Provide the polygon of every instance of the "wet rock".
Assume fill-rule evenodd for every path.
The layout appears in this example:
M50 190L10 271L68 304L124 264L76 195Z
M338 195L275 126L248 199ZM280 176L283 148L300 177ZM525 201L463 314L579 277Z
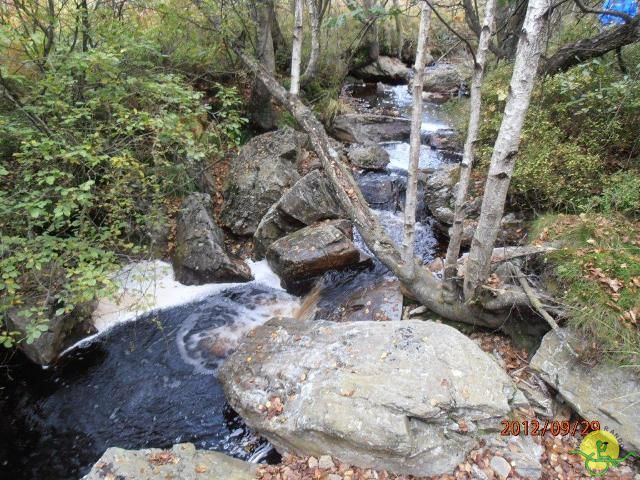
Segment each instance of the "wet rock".
M401 320L402 313L403 299L399 281L395 279L382 278L357 290L330 312L325 318L334 321L396 321Z
M551 331L545 335L539 348L531 361L530 366L573 407L582 418L599 421L602 427L616 432L629 451L640 451L640 424L637 420L638 404L640 400L640 381L635 373L630 370L603 363L587 367L581 363L562 347L556 334ZM563 329L564 333L574 347L589 341L571 330Z
M260 222L254 235L255 246L254 255L257 260L263 258L268 247L275 241L297 230L321 220L346 218L346 214L338 203L332 185L321 171L314 170L303 177L274 204Z
M197 450L192 443L176 444L169 450L156 449L128 450L116 447L109 448L82 480L117 480L121 479L150 480L175 478L183 480L210 479L239 480L254 480L258 466L232 458L220 453L206 450Z
M456 95L465 89L465 85L463 76L458 68L452 65L444 64L438 64L425 69L423 88L424 91L441 93L451 95Z
M19 349L33 362L40 365L49 365L66 349L81 339L96 332L90 321L92 313L96 306L96 302L86 302L77 306L69 313L58 316L54 313L59 306L51 305L47 313L47 330L31 343L23 342L19 343ZM6 316L6 330L20 332L21 337L26 335L32 322L33 318L25 316L23 310L11 309Z
M454 195L454 188L459 176L459 165L445 165L427 177L425 186L424 195L426 206L433 215L436 220L442 223L451 224L453 217Z
M219 282L237 282L248 281L253 279L250 269L242 260L231 255L227 252L224 243L224 234L214 221L210 208L211 202L209 195L200 193L193 193L185 199L177 216L176 227L176 246L172 261L174 267L176 280L187 285L196 285Z
M378 145L369 145L365 146L361 145L353 145L347 152L347 156L352 165L365 170L384 170L390 161L390 157L388 152Z
M301 229L277 240L269 246L265 255L271 268L280 276L282 285L290 291L302 291L310 286L310 281L328 270L338 269L357 264L361 261L361 254L350 238L352 228L350 222L343 220L334 220L315 224Z
M355 113L353 114L344 114L336 116L333 123L330 131L332 136L338 140L348 143L371 144L376 144L387 141L399 141L408 139L410 135L410 120L404 118L380 115Z
M354 77L371 82L376 82L380 81L390 84L398 84L407 83L410 77L410 70L400 59L386 56L379 56L377 60L366 66L351 72Z
M393 174L381 174L372 172L359 176L356 180L367 203L374 209L396 211L402 207L403 201L403 196L406 189L406 178Z
M292 319L275 318L258 328L222 366L219 377L231 406L243 417L250 427L270 440L279 451L319 456L325 454L357 466L388 470L397 473L429 476L450 473L477 444L482 433L498 431L501 419L508 418L518 393L506 373L472 341L452 327L432 322L410 320L399 322L304 322ZM271 417L258 407L275 397L282 399L283 409L280 415Z
M427 139L427 143L434 148L440 150L444 150L452 152L462 152L463 148L463 140L457 132L452 130L439 130L439 131L430 133Z
M242 147L238 155L232 162L224 192L224 204L220 216L221 223L238 235L253 235L260 221L274 203L279 200L283 192L294 184L300 177L296 169L302 157L302 148L307 140L307 136L288 127L283 129L263 134L253 138Z

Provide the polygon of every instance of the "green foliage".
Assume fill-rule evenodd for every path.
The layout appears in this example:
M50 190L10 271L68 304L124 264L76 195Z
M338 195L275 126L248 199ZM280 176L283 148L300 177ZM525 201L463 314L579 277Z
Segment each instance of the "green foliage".
M635 183L626 176L607 177L609 173L629 166L629 160L637 156L637 126L640 120L640 63L633 65L632 72L622 76L612 58L595 60L578 66L566 72L540 81L536 87L521 137L521 143L512 184L513 200L524 207L545 208L574 212L585 211L595 205L630 213L634 204L631 189ZM482 165L488 165L494 141L499 128L506 99L511 71L507 64L488 74L483 90L484 113L479 134L479 155ZM607 192L602 201L594 201L593 197L601 193L604 182ZM628 198L620 203L610 197L624 192ZM627 184L616 186L617 180Z
M567 307L568 321L571 326L585 333L592 341L592 353L598 356L603 354L611 360L640 370L640 230L637 225L622 217L611 215L606 218L601 216L581 214L580 216L548 215L539 218L534 225L533 234L543 240L561 240L563 247L547 256L553 275L547 279L547 285Z
M614 174L606 179L602 194L597 200L600 208L607 213L614 212L619 212L636 219L640 219L640 173L632 171L621 171Z
M48 53L42 71L11 70L2 66L2 80L21 104L0 103L0 282L0 318L11 313L31 320L24 339L15 332L0 328L0 345L11 346L17 341L33 341L45 331L48 315L68 315L77 307L111 291L110 273L117 267L120 255L143 255L155 231L167 222L165 201L193 190L209 162L239 144L245 120L241 115L241 100L236 90L216 84L211 87L216 92L210 107L180 76L161 70L163 54L153 35L112 19L95 25L96 47L82 51L62 45ZM5 33L3 45L29 42L15 33Z

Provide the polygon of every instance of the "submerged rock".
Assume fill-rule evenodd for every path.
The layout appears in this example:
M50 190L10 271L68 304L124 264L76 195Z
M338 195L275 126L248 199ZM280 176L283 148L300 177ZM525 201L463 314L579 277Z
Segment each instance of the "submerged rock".
M410 70L400 59L386 56L379 56L377 60L365 66L351 72L353 76L362 80L373 82L379 81L391 84L397 84L406 83L410 77Z
M387 141L397 141L409 139L410 133L410 120L405 118L371 114L343 114L337 116L332 124L331 131L332 136L343 142L350 143L357 143L369 145Z
M389 153L381 147L377 145L370 145L366 146L360 145L353 145L347 152L347 156L351 164L359 168L367 170L384 170L389 163L390 159Z
M574 408L582 418L599 421L602 427L614 431L622 440L628 451L640 451L640 425L637 421L640 401L640 378L630 369L625 369L603 363L595 366L586 366L581 363L561 346L559 337L551 330L543 339L542 343L531 361L530 366ZM569 330L563 329L572 345L581 345L585 340Z
M275 241L282 237L320 220L346 218L346 215L338 203L332 185L321 171L314 170L303 177L274 204L260 222L254 235L255 246L254 255L257 260L263 258L268 247Z
M354 292L330 312L325 312L327 320L336 321L401 321L403 302L403 296L401 291L400 282L396 279L382 278L377 281L366 285Z
M193 480L198 479L253 480L256 474L257 466L213 451L197 450L193 444L188 443L174 445L170 450L155 449L127 450L116 447L109 448L82 480L147 480L168 479Z
M302 148L308 139L306 135L287 127L283 129L257 136L244 145L232 163L223 195L224 203L220 216L222 224L238 235L253 235L260 221L274 203L279 200L284 191L289 188L300 178L297 167L302 157Z
M328 270L339 269L359 263L361 259L361 253L351 240L351 223L345 220L335 220L316 224L306 227L277 240L267 249L266 258L271 268L280 276L283 286L290 290L296 290L303 289L308 286L308 282Z
M211 200L209 195L200 193L193 193L185 199L177 216L176 235L176 245L173 257L173 263L176 279L185 285L198 285L207 283L248 281L253 279L250 269L241 259L234 257L227 252L224 243L224 234L214 221L210 208Z
M220 370L220 379L230 404L245 420L249 426L270 440L280 452L292 452L319 456L327 454L357 466L387 470L398 473L428 476L450 473L477 444L481 435L499 430L501 420L508 417L521 395L498 364L472 341L452 327L437 323L411 320L399 322L353 322L339 323L323 321L305 322L292 319L275 318L258 328L227 360ZM268 408L282 402L282 409Z

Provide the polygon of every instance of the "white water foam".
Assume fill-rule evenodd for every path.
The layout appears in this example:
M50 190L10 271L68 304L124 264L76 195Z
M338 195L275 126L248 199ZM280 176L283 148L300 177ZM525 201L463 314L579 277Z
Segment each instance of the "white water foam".
M243 284L244 283L216 283L193 286L185 285L175 280L172 264L159 260L130 263L112 276L117 286L117 292L112 296L99 299L98 304L92 315L92 322L99 333L83 339L62 352L61 356L81 345L85 345L119 324L135 320L145 314L200 301L212 295ZM280 286L280 279L270 268L265 260L257 262L246 260L254 277L253 284L264 284L273 289L284 291Z
M195 371L202 374L215 374L222 360L235 349L241 339L250 331L274 317L280 316L293 317L300 307L300 300L296 297L281 291L257 284L253 286L245 284L208 298L187 317L182 324L176 337L178 349L184 362L193 366Z
M388 152L390 161L387 167L403 170L407 171L409 162L410 144L405 142L384 142L379 145ZM419 168L423 169L430 168L435 169L442 165L442 159L437 151L426 145L421 145Z

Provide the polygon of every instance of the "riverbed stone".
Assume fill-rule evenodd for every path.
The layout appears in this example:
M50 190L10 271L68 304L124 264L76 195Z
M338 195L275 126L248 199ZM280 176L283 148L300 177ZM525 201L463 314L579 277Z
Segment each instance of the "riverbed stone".
M405 83L409 80L411 71L400 59L381 55L377 60L365 66L351 72L354 77L371 82L382 82L390 84L401 84Z
M175 273L175 279L186 285L198 285L207 283L248 281L253 279L252 272L245 262L228 253L225 248L223 231L214 221L210 206L212 201L208 194L198 193L192 193L184 201L178 213L176 223L176 241L175 251L172 259Z
M192 480L202 479L223 480L254 480L258 466L225 455L221 453L205 450L197 450L192 443L176 444L168 450L154 448L138 450L127 450L116 447L109 448L97 462L82 480L146 480L169 479Z
M369 145L389 141L400 141L407 140L410 135L410 120L405 118L381 115L359 113L339 114L334 120L330 130L331 135L338 140L348 143L368 144Z
M255 330L227 360L220 370L220 379L230 404L245 420L250 427L270 440L279 451L318 456L327 455L357 466L423 476L450 473L478 443L481 436L499 430L501 420L510 415L519 393L507 375L494 360L463 334L451 327L435 322L410 320L398 322L355 322L303 321L287 318L275 318ZM282 411L274 413L264 406L277 397L283 405Z
M301 229L277 240L270 245L266 253L266 258L270 266L281 279L281 283L287 290L295 292L303 291L310 285L310 281L329 270L338 269L357 264L362 261L362 255L351 239L352 231L351 222L344 220L333 220L318 223Z
M347 152L347 156L351 164L359 168L367 170L384 170L389 163L390 157L388 152L378 145L353 145Z
M78 304L71 312L60 315L54 315L58 307L52 303L47 310L47 329L37 338L30 343L26 342L20 342L17 347L34 363L45 366L50 364L68 347L85 337L95 333L95 328L90 324L91 316L97 302L87 302ZM33 318L24 314L24 310L15 308L9 310L6 316L6 330L19 332L21 336L26 336Z
M253 138L241 148L239 154L232 162L223 194L224 202L220 217L221 223L237 235L253 235L260 221L274 203L279 200L283 193L301 178L297 170L302 157L302 149L308 139L307 135L287 127L280 130L263 134Z
M557 335L551 331L544 336L540 346L531 361L530 366L573 407L582 418L599 421L602 427L615 431L629 451L640 451L640 424L638 420L638 406L640 402L640 378L631 370L604 363L593 366L586 366L568 352L562 345ZM574 347L589 341L575 331L563 328L562 333Z
M463 76L458 67L450 64L437 64L433 66L426 67L423 79L423 90L427 92L434 92L452 95L457 95L460 91L465 89L465 85Z
M291 233L321 220L347 218L346 214L338 202L333 187L325 174L318 170L314 170L303 177L274 204L260 222L254 235L254 258L259 259L263 258L268 247L275 241Z
M385 174L377 172L369 172L359 176L355 179L365 199L370 206L375 209L396 211L402 208L404 194L406 190L406 178L395 174Z
M368 283L340 298L336 304L320 307L315 317L333 321L400 321L402 316L403 298L400 283L396 278L381 277Z

